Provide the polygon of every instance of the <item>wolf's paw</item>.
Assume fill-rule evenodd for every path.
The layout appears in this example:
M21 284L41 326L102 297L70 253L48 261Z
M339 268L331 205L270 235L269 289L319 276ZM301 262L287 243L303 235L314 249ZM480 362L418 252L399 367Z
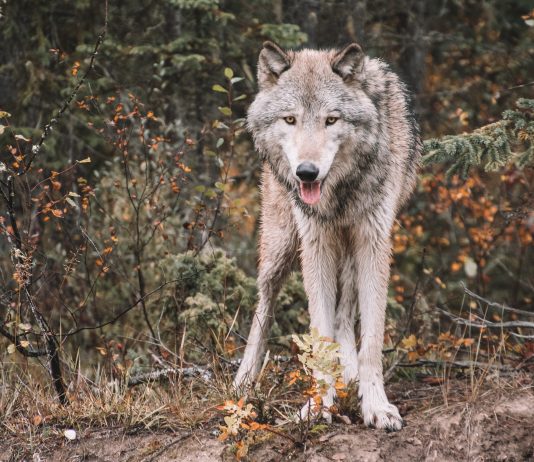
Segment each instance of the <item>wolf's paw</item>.
M388 431L396 431L401 430L404 424L403 420L400 415L397 407L387 402L381 403L370 406L362 403L362 412L365 425L379 429L384 429Z

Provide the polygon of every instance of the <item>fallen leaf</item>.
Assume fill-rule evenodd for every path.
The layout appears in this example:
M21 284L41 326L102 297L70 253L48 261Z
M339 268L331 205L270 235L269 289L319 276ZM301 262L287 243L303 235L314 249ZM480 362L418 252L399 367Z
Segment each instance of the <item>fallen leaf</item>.
M401 343L402 343L403 348L408 349L414 348L417 344L417 340L415 336L416 335L411 334L409 337L402 339Z

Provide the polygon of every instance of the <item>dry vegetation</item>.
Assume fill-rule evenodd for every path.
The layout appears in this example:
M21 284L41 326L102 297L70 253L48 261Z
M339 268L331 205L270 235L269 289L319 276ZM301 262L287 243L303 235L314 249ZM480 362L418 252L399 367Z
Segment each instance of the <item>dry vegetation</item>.
M96 383L80 375L69 392L71 405L67 407L59 405L50 389L29 389L26 383L35 383L35 377L25 376L5 390L0 403L3 416L2 460L204 460L348 460L530 460L534 455L534 383L533 374L522 371L504 372L497 370L424 368L412 377L391 381L386 390L394 403L398 404L407 426L396 434L364 428L358 413L357 403L350 394L339 402L339 416L330 426L321 421L294 422L294 417L307 397L305 388L290 385L290 378L298 366L293 362L273 361L264 372L261 384L241 403L235 402L235 407L253 406L252 417L243 419L236 433L220 438L228 428L228 422L222 419L229 414L227 370L219 377L182 379L174 377L166 383L150 383L131 387L100 374ZM64 432L70 429L76 430L76 441L67 440ZM220 405L226 401L225 411Z

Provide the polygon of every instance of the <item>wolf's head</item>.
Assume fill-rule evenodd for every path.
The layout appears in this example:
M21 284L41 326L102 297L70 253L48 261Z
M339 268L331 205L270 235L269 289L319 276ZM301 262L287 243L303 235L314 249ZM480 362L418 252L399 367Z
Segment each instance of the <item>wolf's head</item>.
M265 42L259 57L258 78L260 90L248 112L248 125L253 135L256 146L263 158L270 164L275 176L307 206L314 206L320 203L322 195L331 193L335 187L353 167L358 168L358 152L370 152L375 144L378 121L377 109L365 91L365 68L368 61L358 44L352 44L341 50L320 51L316 50L285 51L271 42Z

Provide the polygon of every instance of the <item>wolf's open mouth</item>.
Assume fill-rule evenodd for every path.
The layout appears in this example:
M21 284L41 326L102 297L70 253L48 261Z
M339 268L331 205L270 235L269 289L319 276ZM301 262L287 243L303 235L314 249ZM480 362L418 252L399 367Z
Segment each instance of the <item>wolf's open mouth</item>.
M321 181L315 181L313 182L300 182L300 194L301 198L306 204L310 205L314 205L318 203L320 199L321 195Z

